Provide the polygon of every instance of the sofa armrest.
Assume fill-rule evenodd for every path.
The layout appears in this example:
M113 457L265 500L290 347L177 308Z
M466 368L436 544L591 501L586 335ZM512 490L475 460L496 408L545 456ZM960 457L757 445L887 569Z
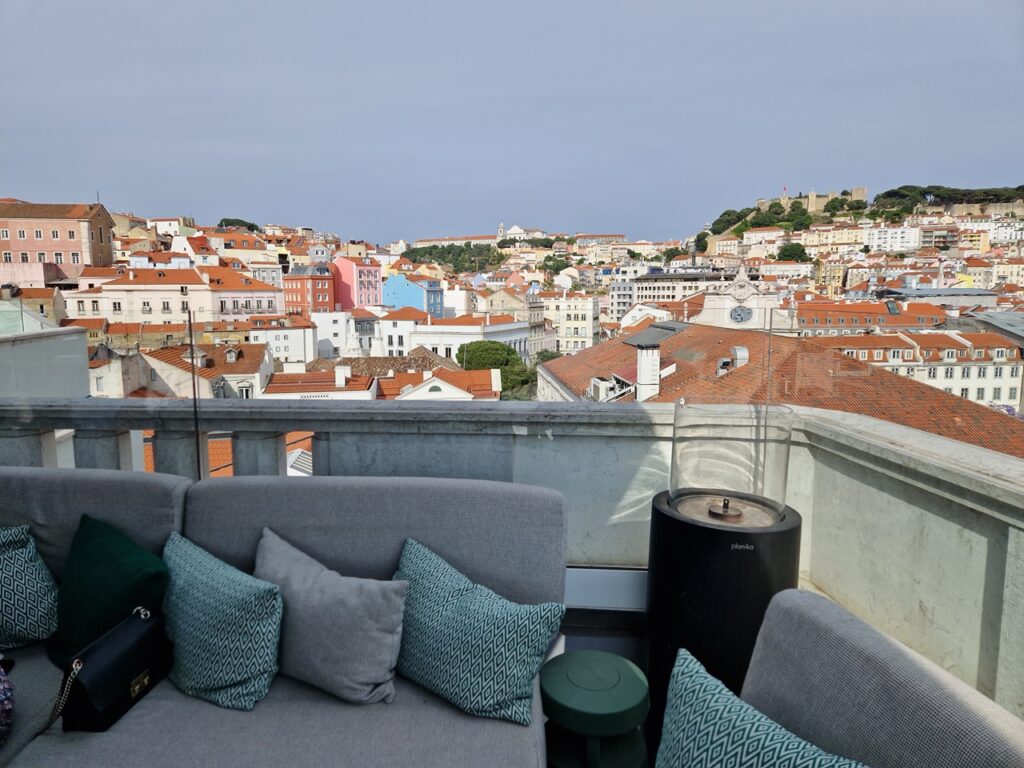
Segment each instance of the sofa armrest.
M965 766L1008 768L1024 766L1024 723L972 688L917 653L865 623L834 602L818 594L794 589L781 592L770 603L756 644L742 692L743 699L786 728L827 751L864 762L874 768L958 768Z

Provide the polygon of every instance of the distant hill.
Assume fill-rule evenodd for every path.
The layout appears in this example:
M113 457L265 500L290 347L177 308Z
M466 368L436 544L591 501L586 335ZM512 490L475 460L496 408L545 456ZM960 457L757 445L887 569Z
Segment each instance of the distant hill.
M821 211L809 214L798 201L786 208L777 200L762 208L751 207L725 210L711 223L709 230L712 235L730 234L740 236L750 227L776 226L789 230L805 229L813 224L826 224L837 219L856 221L863 218L897 224L920 206L977 205L1024 202L1024 186L967 189L933 185L926 186L904 185L876 195L870 203L852 198L847 190L827 203ZM698 242L698 252L706 245L706 237Z

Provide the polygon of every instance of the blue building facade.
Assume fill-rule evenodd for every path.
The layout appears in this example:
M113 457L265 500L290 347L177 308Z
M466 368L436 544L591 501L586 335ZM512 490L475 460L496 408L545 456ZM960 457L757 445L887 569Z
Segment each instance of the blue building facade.
M439 280L426 277L418 277L410 278L404 275L390 276L384 283L383 290L383 304L397 308L409 306L426 312L433 317L440 318L444 315L444 291Z

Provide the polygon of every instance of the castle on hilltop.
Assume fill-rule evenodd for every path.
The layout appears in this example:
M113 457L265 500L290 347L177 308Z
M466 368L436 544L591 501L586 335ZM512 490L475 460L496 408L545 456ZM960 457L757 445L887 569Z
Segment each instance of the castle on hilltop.
M780 197L768 200L759 198L754 205L760 210L764 210L773 202L780 202L787 210L793 201L799 201L809 213L822 213L826 203L835 198L840 197L841 193L831 191L826 194L820 194L812 191L806 195L802 195L795 197L790 197L784 188L783 193ZM846 196L851 200L867 201L867 187L853 187Z

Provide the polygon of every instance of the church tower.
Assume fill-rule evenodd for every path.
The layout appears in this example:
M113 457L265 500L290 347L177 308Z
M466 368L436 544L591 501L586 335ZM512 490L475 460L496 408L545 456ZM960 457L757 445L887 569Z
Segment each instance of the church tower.
M503 222L500 222L497 232L497 239L499 240L504 239L506 234L506 230Z

